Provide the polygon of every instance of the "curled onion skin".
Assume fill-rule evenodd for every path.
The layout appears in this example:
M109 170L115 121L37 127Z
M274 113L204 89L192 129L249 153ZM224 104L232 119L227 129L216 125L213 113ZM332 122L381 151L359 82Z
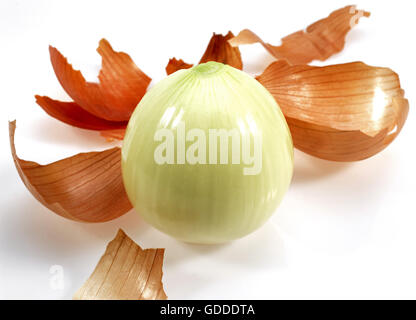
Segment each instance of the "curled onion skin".
M263 225L277 208L289 186L293 170L293 144L286 121L276 102L267 90L250 76L232 67L215 62L208 62L189 69L177 71L157 84L145 95L130 119L122 147L122 167L123 179L129 199L135 208L147 222L163 232L185 242L212 244L225 242L245 236ZM233 140L228 139L228 163L221 163L220 139L216 148L210 149L209 131L222 129L235 132L240 138L241 161L233 160ZM183 130L187 135L196 128L206 141L205 148L198 149L197 155L205 149L206 155L197 163L190 163L188 153L195 140L186 141L182 146L179 132ZM161 129L174 134L174 162L158 164L156 160L156 149L172 140L155 139ZM243 160L243 142L248 136L252 154L255 158L256 141L262 141L258 150L261 157L260 170L254 170L256 163ZM211 150L217 155L217 162L211 161ZM185 150L185 159L177 155L183 152L177 150ZM252 174L247 174L246 168L253 168ZM204 139L199 135L198 141Z
M369 17L370 13L363 10L357 10L356 5L350 5L334 11L327 17L317 21L307 27L306 29L295 32L281 39L281 44L277 46L272 45L263 41L262 39L249 29L242 30L237 36L230 39L229 42L233 47L246 44L260 43L272 56L279 60L284 60L293 65L302 64L307 64L315 59L324 61L334 54L339 52L344 48L346 35L359 21L363 17Z
M50 210L63 217L74 221L94 223L110 221L127 213L132 207L127 197L121 176L121 155L120 148L117 147L98 152L81 153L46 165L41 165L35 162L20 159L17 154L14 140L16 125L16 121L9 122L9 134L12 157L21 180L36 199Z
M406 120L409 109L409 104L401 87L399 77L392 69L370 66L360 62L356 62L320 67L305 65L299 65L293 66L284 61L278 61L269 65L266 69L257 79L273 96L281 107L290 128L295 147L311 155L328 160L345 162L363 160L376 154L388 146L399 134Z

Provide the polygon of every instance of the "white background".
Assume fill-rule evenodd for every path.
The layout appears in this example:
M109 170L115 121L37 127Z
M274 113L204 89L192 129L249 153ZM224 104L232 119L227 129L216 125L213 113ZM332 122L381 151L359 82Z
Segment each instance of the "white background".
M0 79L1 116L0 127L0 298L70 299L94 269L107 244L121 227L142 247L166 247L163 282L170 299L260 298L416 298L415 134L416 126L412 107L416 97L414 42L415 19L411 1L356 1L359 8L371 11L371 17L363 20L347 37L347 45L343 52L318 65L340 63L360 60L372 65L389 67L398 72L411 107L408 120L397 140L384 151L370 159L355 163L337 163L320 160L296 151L293 183L282 204L270 221L257 232L238 241L218 246L200 246L181 243L157 231L147 224L133 211L112 222L100 224L86 224L69 221L54 214L37 202L20 181L9 151L7 120L17 119L16 146L20 158L46 163L84 151L101 150L110 147L97 133L70 127L48 116L35 103L34 94L47 95L56 99L69 100L57 81L49 61L48 44L54 45L90 80L96 79L101 60L95 50L101 37L107 38L115 49L129 53L139 67L157 82L165 76L164 70L169 58L175 56L194 63L199 60L213 32L222 33L232 30L235 34L244 28L250 28L269 42L277 44L281 37L305 27L310 23L349 3L344 1L148 1L0 1ZM260 73L272 59L259 45L241 47L246 72ZM51 290L51 265L62 265L64 272L65 286L63 290Z

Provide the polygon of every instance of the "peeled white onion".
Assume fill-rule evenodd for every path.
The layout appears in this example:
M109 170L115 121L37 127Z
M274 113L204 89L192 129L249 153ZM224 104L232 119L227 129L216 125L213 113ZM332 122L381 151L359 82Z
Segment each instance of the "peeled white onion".
M153 87L143 98L134 112L128 125L122 149L122 164L123 178L127 193L134 207L148 223L163 232L183 241L197 243L220 243L245 236L263 225L276 209L289 186L293 170L293 146L291 136L283 115L274 99L262 85L244 72L218 62L208 62L186 70L177 71Z

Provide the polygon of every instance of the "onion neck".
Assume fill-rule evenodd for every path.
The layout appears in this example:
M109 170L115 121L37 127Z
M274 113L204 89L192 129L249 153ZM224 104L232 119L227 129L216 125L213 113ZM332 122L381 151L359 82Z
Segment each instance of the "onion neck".
M218 62L212 61L208 61L210 62L202 63L192 68L193 71L197 74L201 76L211 76L217 74L223 70L225 66L224 64Z

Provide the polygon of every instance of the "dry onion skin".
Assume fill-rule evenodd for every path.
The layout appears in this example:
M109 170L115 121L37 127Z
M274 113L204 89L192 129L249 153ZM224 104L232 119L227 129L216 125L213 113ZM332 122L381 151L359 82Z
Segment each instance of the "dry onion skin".
M57 101L47 97L36 96L36 102L51 116L70 125L86 129L104 131L104 136L106 130L118 130L125 127L133 111L145 93L151 79L138 68L129 55L123 52L115 52L107 40L102 38L97 49L102 58L102 67L99 74L99 83L87 82L79 70L74 70L65 57L55 47L49 46L51 62L58 80L64 89L73 100L73 102L65 102Z
M179 70L184 69L188 69L192 67L193 65L194 64L189 64L185 62L181 59L171 58L168 63L168 64L165 69L167 74L168 75L169 75Z
M127 197L121 177L121 157L120 148L114 148L99 152L82 153L47 165L41 165L35 162L23 160L17 156L14 141L16 122L9 122L9 131L11 150L15 165L22 180L33 196L49 209L61 216L72 220L86 222L104 222L117 218L129 211L132 207Z
M101 131L100 134L102 136L108 141L110 142L116 140L123 140L125 135L126 127L122 127L124 128Z
M271 64L257 79L274 97L284 113L290 128L295 147L307 153L323 159L338 161L353 161L365 159L381 151L394 140L404 125L409 109L408 101L404 97L404 92L401 88L398 74L387 68L373 67L360 62L351 63L321 67L302 65L291 66L286 61L278 61Z
M207 48L198 64L205 63L211 61L219 62L225 64L229 65L240 70L242 70L243 65L241 57L241 54L239 49L230 45L229 40L235 37L230 30L225 36L221 34L213 34L207 47ZM166 73L169 75L181 69L187 69L191 68L194 64L189 64L185 62L181 59L171 58L166 68Z
M127 123L126 121L122 122L109 121L95 116L92 114L86 111L74 102L66 102L54 100L48 97L35 95L36 103L47 113L51 116L73 126L80 128L92 130L97 130L106 133L107 131L118 130L126 127Z
M356 6L347 6L333 12L326 18L320 20L308 26L305 31L301 30L284 37L280 46L274 46L265 42L253 32L247 29L242 30L236 37L230 39L229 43L235 47L246 44L260 43L271 55L280 60L285 60L292 64L306 64L316 59L323 61L332 55L342 50L345 44L345 37L352 27L356 25L361 17L369 17L371 13L360 10L356 10Z
M84 284L75 294L73 298L77 300L163 300L168 299L163 289L162 276L162 271L164 255L164 249L142 249L120 229L114 239L108 244L105 252L99 261L94 271L89 278Z

